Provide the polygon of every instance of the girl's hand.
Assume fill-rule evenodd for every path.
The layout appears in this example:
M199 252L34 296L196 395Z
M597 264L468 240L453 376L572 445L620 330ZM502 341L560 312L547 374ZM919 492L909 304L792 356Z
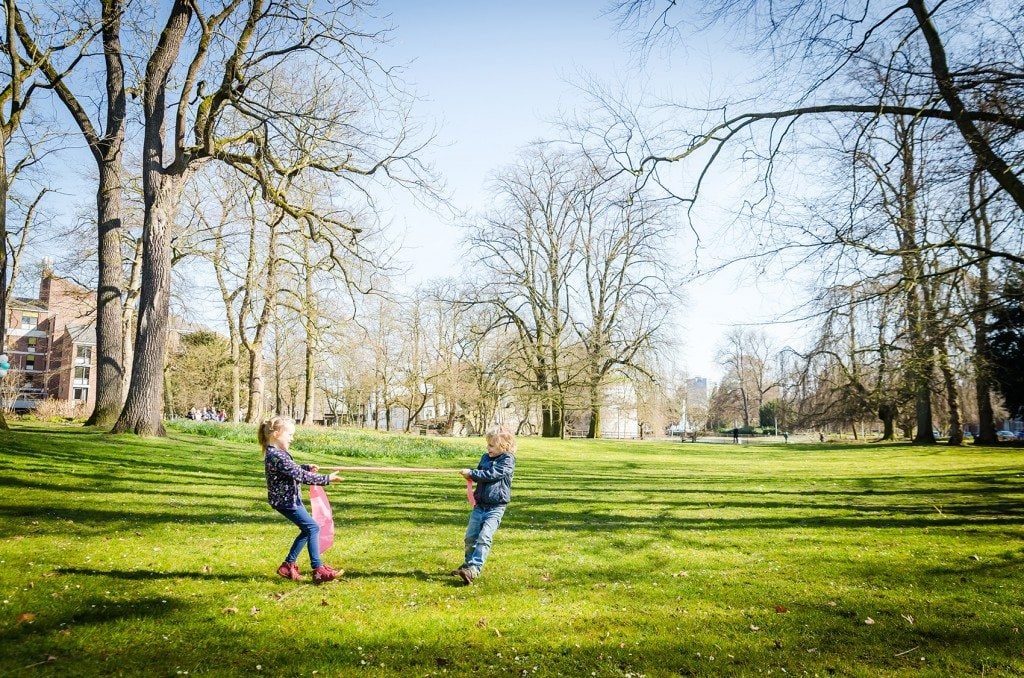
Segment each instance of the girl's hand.
M309 467L310 472L314 473L318 473L319 468L316 464L311 464Z
M332 483L336 481L339 481L344 480L339 476L339 472L336 471L331 473L328 477L330 482Z

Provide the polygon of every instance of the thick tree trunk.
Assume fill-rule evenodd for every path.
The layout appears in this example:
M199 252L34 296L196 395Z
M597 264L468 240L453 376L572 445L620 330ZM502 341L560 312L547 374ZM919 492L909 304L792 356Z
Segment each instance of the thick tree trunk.
M95 407L86 424L108 428L117 420L123 406L128 378L125 367L125 334L122 327L124 280L121 246L122 228L121 192L123 187L123 172L120 149L112 151L105 161L99 164L99 186L97 191L98 239L98 281L96 299L96 350L97 358Z
M180 164L170 169L163 167L164 157L167 79L192 17L193 5L183 0L176 0L157 46L147 64L143 90L144 135L142 160L144 205L142 272L137 327L130 385L123 409L113 428L113 432L132 432L142 435L165 435L162 420L163 377L169 322L170 277L172 264L170 238L182 189L189 173L188 164Z
M301 421L304 424L310 423L314 397L314 349L309 340L307 335L305 358L305 378L303 404L303 411Z
M169 324L169 309L171 262L170 232L173 225L184 180L182 176L165 175L158 177L150 177L146 193L147 206L144 224L142 282L139 301L139 310L131 380L127 399L120 415L113 428L114 433L132 432L141 435L163 436L165 432L162 422L163 388L163 375Z
M991 395L992 383L988 365L981 350L987 350L987 333L982 329L983 337L978 337L976 331L975 382L975 387L978 411L978 431L975 437L975 444L995 444L998 440L996 434L995 418Z
M940 351L938 358L939 368L942 375L950 418L950 431L948 442L949 446L960 446L963 441L963 432L959 400L955 377L949 363L948 356Z
M932 390L927 376L918 375L915 396L915 424L916 430L913 442L917 444L935 444L931 403L931 396Z
M240 421L240 393L241 387L240 380L241 376L240 372L240 348L237 333L233 332L230 338L231 372L232 384L231 403L230 407L229 420L236 423Z
M898 415L897 408L891 403L882 403L878 409L878 415L883 425L882 441L892 441L896 439L895 434L895 420Z
M8 295L7 282L8 271L7 242L7 228L6 224L7 212L7 202L9 190L6 157L6 148L7 144L1 129L0 132L0 354L6 353L6 328L8 323L7 312ZM0 401L0 430L9 430L3 411L4 402Z
M977 444L996 444L998 440L996 434L995 418L991 395L993 386L988 359L989 348L987 319L991 301L991 285L988 259L981 257L978 262L978 279L974 307L971 314L974 327L974 354L975 388L978 412L978 430L973 442ZM990 248L992 244L991 225L987 215L983 182L977 177L972 177L969 187L969 194L975 228L975 241L980 246Z
M249 349L249 368L250 372L246 415L245 422L250 423L261 421L263 417L264 389L264 384L262 350L262 345L258 343Z
M587 438L596 439L601 437L601 413L600 390L598 383L592 382L589 389L590 409L591 415L588 429Z

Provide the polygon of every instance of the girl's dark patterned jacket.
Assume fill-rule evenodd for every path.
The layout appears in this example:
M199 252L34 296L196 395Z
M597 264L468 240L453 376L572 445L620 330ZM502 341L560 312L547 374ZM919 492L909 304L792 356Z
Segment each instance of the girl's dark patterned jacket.
M315 485L330 485L329 475L313 473L309 470L309 466L296 464L288 452L272 445L268 445L265 454L265 471L269 503L272 507L288 509L295 508L301 504L300 483Z

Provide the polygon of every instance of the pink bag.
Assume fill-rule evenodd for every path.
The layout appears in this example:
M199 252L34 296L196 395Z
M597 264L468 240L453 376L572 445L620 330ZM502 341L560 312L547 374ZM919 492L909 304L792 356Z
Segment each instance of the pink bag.
M320 526L319 543L321 552L328 550L334 544L334 526L331 506L323 487L318 485L310 485L310 501L313 519Z

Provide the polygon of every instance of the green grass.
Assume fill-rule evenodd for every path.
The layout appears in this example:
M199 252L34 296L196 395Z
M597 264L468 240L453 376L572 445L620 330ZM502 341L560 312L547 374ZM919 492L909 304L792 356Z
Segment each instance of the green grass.
M0 438L0 675L469 675L569 676L680 675L1021 675L1024 671L1024 486L1020 450L867 445L765 446L522 440L512 502L482 578L465 588L446 573L460 562L467 507L459 476L352 473L330 491L337 527L336 542L325 561L348 571L342 581L322 587L282 580L274 575L295 530L266 505L260 452L244 433L222 426L205 432L244 439L235 441L174 431L166 440L144 440L83 429L21 423ZM301 462L394 464L456 468L475 463L482 441L299 430L295 453Z

